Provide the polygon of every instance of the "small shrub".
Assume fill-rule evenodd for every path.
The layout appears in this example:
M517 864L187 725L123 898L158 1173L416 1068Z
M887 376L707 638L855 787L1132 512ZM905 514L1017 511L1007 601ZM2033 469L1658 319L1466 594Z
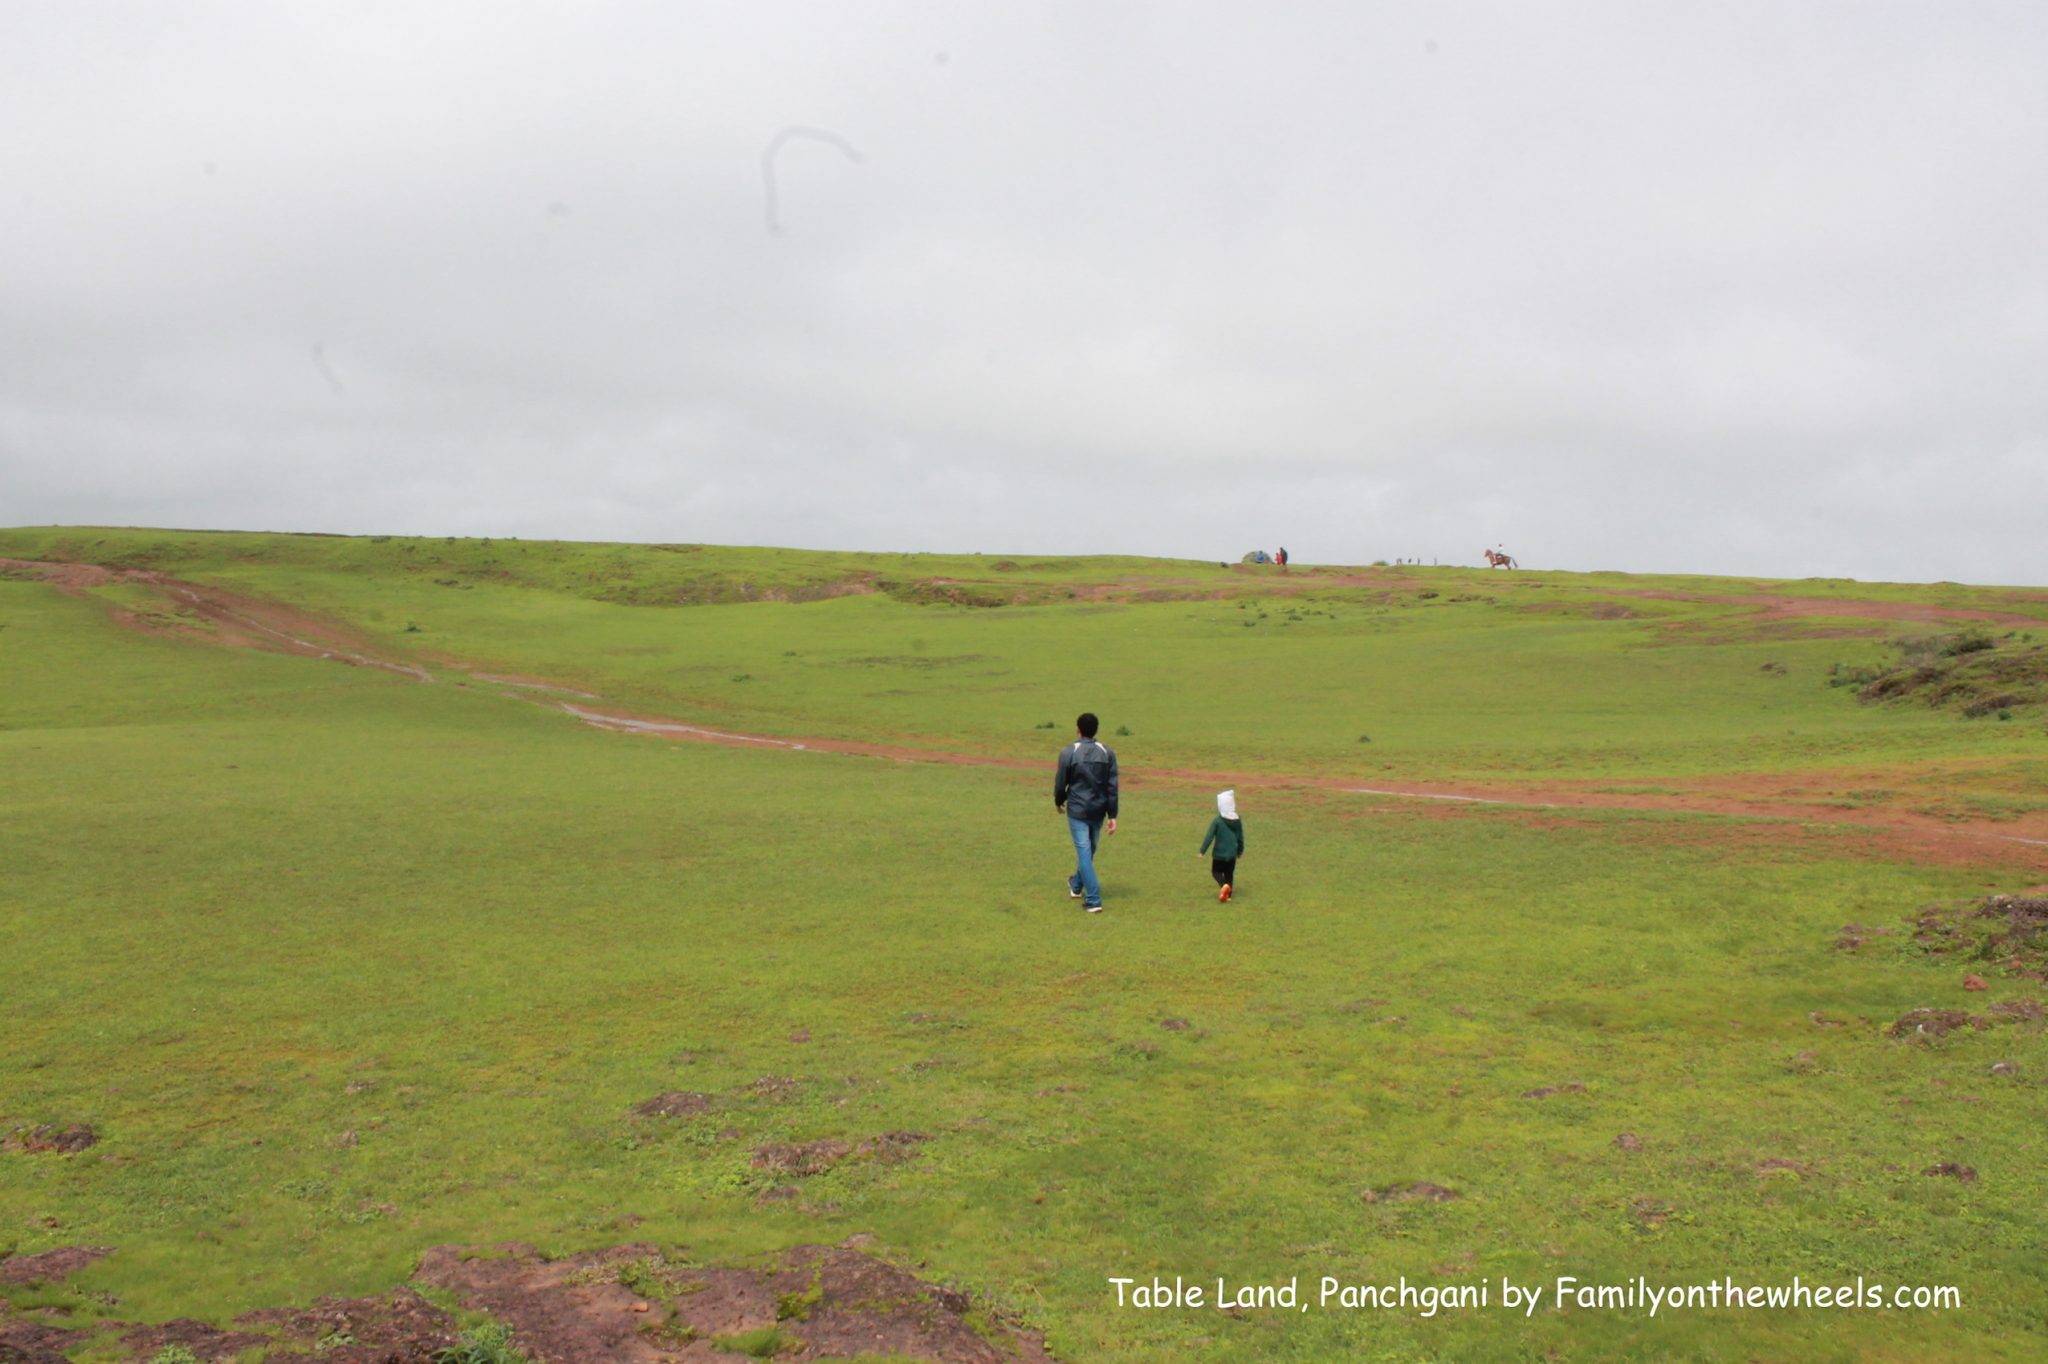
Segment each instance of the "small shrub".
M1127 725L1120 725L1115 732L1118 737L1130 737L1133 732Z
M510 1345L511 1329L501 1324L491 1323L466 1330L457 1345L442 1350L434 1356L436 1364L528 1364L526 1357Z
M783 1294L778 1298L776 1314L778 1321L786 1320L807 1321L811 1312L823 1300L822 1271L815 1267L808 1287L800 1292Z
M658 1263L654 1257L644 1257L622 1264L617 1268L615 1281L639 1297L651 1299L663 1299L676 1296L686 1288L684 1282L669 1271L665 1263Z
M1940 653L1947 657L1955 657L1996 648L1997 640L1986 631L1977 627L1972 627L1947 638L1940 647Z
M722 1351L747 1355L755 1358L766 1359L782 1353L793 1353L804 1348L802 1341L786 1333L777 1325L742 1333L714 1338L713 1344Z
M665 1320L644 1322L638 1329L641 1333L660 1343L673 1347L680 1347L694 1342L698 1337L697 1330L672 1311Z
M1369 744L1373 742L1369 734L1361 734L1357 738L1356 742L1362 744Z

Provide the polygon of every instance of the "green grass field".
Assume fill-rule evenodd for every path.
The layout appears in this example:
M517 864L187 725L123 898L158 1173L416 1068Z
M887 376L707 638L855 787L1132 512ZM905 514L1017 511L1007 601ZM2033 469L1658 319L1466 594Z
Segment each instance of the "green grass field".
M1246 570L1217 564L91 530L0 530L0 557L135 569L293 607L436 679L215 642L172 593L138 578L62 591L30 568L0 569L0 1130L90 1123L99 1143L74 1155L0 1152L0 1251L116 1247L62 1285L0 1285L13 1316L79 1327L76 1361L136 1358L93 1322L205 1318L399 1285L431 1245L528 1241L554 1254L649 1240L705 1263L736 1263L856 1234L1039 1332L1061 1360L2037 1359L2044 1347L2043 1038L2035 947L1983 960L1927 951L1907 920L1919 907L2048 882L2048 788L2048 708L2023 697L1972 719L1952 701L1861 702L1830 670L1890 667L1902 639L1986 631L1985 659L2026 661L2048 627L2042 590L1658 578L1421 568ZM1587 1282L1954 1285L1954 1309L1501 1309L1499 1281L1550 1286L1562 1274ZM1052 758L1081 708L1097 710L1126 770L1123 823L1102 856L1109 913L1083 916L1061 888L1072 859L1048 797ZM595 729L488 673L592 691L611 709L762 736L888 746L899 758L671 741ZM1111 1277L1301 1283L1308 1311L1119 1308ZM1236 902L1218 906L1197 848L1215 787L1179 773L1234 773L1251 843ZM853 1161L793 1182L749 1161L765 1142L925 1134L904 1162ZM1317 1307L1322 1275L1349 1283L1492 1284L1493 1305L1437 1312ZM1456 786L1585 797L1569 808L1418 801L1345 789ZM1970 1010L1984 1026L1895 1040L1890 1023L1915 1007ZM716 1096L703 1117L635 1119L633 1104L670 1089ZM1658 795L1733 794L1758 809L1656 809ZM1386 1195L1419 1181L1455 1192L1447 1202ZM1844 924L1891 929L1844 951ZM1809 613L1736 599L1818 600Z

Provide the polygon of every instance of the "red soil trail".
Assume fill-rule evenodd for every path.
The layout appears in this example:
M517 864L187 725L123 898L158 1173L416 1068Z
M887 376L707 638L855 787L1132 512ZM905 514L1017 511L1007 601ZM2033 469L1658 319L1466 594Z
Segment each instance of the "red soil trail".
M1692 593L1657 589L1614 589L1610 594L1644 599L1757 608L1751 619L1762 622L1813 617L1884 620L1923 624L1968 622L2020 627L2048 627L2048 614L2036 615L1924 603L1805 597L1780 594L1737 595Z
M2048 816L2032 814L2008 822L1962 821L1890 804L1853 805L1827 797L1859 789L1923 790L1929 771L1723 774L1696 778L1656 778L1663 793L1615 791L1610 782L1391 783L1377 778L1144 767L1132 772L1128 783L1139 788L1154 782L1273 792L1322 792L1531 812L1615 810L1726 816L1773 823L1795 836L1800 826L1829 826L1863 835L1885 853L1927 862L1974 865L1993 855L2048 870ZM0 571L31 574L72 595L114 584L141 584L156 590L204 625L115 608L114 618L137 630L383 669L431 683L432 674L407 662L379 657L347 628L276 601L255 598L145 570L0 558ZM890 742L760 735L582 703L602 700L592 693L532 676L487 673L448 659L475 679L550 697L527 697L596 728L670 740L1039 772L1051 759L957 752ZM1911 621L1969 620L2000 624L2048 624L2017 614L1930 606L1774 596L1711 596L1644 590L1623 595L1756 606L1765 614L1862 616Z
M1998 825L1960 822L1897 807L1846 808L1842 805L1773 797L1774 774L1738 774L1702 779L1694 789L1665 794L1614 792L1583 785L1401 783L1279 773L1147 767L1129 774L1125 784L1138 790L1155 783L1269 792L1314 791L1531 812L1612 810L1715 815L1781 824L1791 836L1803 825L1833 826L1860 835L1878 851L1915 861L1949 865L1977 865L1993 852L2005 859L2048 870L2048 820L2037 818ZM557 708L596 728L673 740L842 754L891 760L1036 772L1049 770L1050 758L1019 758L862 741L754 735L621 711L562 704ZM1908 788L1917 780L1913 774L1896 774L1889 779ZM1879 774L1861 773L1856 780L1871 785ZM1808 785L1827 782L1824 774L1804 778Z
M430 684L434 676L418 666L373 655L345 627L277 601L251 597L214 586L182 581L151 570L119 569L93 564L0 559L0 569L37 576L69 595L83 595L90 589L115 585L139 585L156 591L176 609L170 614L144 613L115 607L111 614L118 623L146 633L202 639L233 647L247 647L391 671Z

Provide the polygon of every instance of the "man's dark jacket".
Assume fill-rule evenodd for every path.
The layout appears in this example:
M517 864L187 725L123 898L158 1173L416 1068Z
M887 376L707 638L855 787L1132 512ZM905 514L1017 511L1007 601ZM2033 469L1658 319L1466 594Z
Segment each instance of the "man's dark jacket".
M1064 807L1069 817L1090 821L1103 817L1114 819L1118 814L1118 770L1115 752L1093 738L1078 739L1060 752L1056 770L1053 797L1055 807Z

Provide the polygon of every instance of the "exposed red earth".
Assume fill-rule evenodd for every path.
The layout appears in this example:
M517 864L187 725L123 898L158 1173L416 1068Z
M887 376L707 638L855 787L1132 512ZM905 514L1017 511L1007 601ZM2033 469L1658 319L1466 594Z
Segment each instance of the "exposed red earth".
M1760 621L1816 617L1878 620L1930 624L1963 622L2021 627L2048 626L2048 616L1916 603L1807 597L1782 594L1733 595L1697 594L1651 589L1617 589L1613 595L1647 599L1753 607L1757 612L1750 619Z
M1951 819L1895 805L1849 803L1846 792L1891 786L1912 791L1925 785L1929 771L1816 771L1656 778L1659 793L1619 790L1602 781L1442 783L1253 771L1141 768L1128 773L1128 784L1138 790L1153 782L1221 786L1271 793L1337 793L1556 816L1569 811L1631 811L1725 816L1744 821L1771 821L1768 833L1749 825L1713 826L1730 842L1761 836L1777 841L1805 839L1816 828L1855 836L1839 844L1843 855L1892 856L1938 864L1971 865L1990 859L2048 870L2048 816L2031 814L1998 823ZM199 620L114 608L114 619L134 629L225 646L254 648L376 668L431 683L434 674L412 662L383 656L346 625L291 606L149 571L80 563L0 559L0 569L34 575L71 594L114 583L140 584L159 591ZM662 739L1026 771L1046 765L1039 759L953 751L902 742L761 735L605 705L592 693L543 678L483 671L451 659L447 664L477 680L516 689L593 727ZM1823 616L1932 623L1954 621L2018 625L2048 624L2017 613L1775 594L1717 595L1642 589L1616 593L1646 598L1750 606L1772 619ZM1296 582L1351 585L1394 584L1396 577L1368 573L1335 576L1303 574ZM1680 842L1698 834L1671 830Z

